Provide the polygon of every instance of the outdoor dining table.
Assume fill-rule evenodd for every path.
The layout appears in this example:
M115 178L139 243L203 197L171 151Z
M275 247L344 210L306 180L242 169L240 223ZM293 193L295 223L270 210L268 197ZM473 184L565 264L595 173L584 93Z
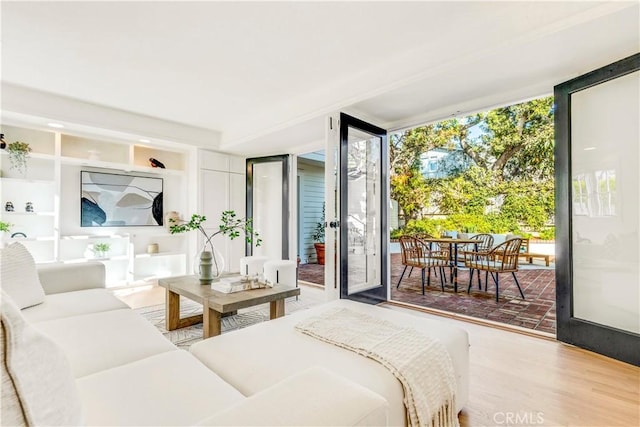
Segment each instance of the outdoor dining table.
M478 240L472 239L462 239L446 237L441 238L423 238L422 240L430 243L445 244L449 245L449 253L451 272L451 280L454 286L454 293L458 291L457 273L458 263L458 246L461 245L471 244L475 244L475 250L477 251Z

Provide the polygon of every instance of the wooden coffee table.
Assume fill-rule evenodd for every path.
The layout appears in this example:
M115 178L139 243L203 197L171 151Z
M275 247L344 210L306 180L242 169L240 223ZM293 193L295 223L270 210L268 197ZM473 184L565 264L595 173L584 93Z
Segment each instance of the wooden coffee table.
M300 295L300 288L292 287L276 284L273 288L255 289L231 293L224 293L213 290L210 285L201 285L198 279L193 276L179 276L159 279L159 286L166 288L166 327L169 331L193 325L202 322L204 339L221 334L221 318L223 314L232 312L245 308L269 302L270 306L270 319L281 317L285 315L285 298ZM180 295L203 305L203 314L180 318Z

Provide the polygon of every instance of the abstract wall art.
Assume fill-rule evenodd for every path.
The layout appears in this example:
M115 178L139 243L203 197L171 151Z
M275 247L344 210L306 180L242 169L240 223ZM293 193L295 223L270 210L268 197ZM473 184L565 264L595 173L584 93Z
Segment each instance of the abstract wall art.
M81 227L88 227L158 226L163 226L163 178L127 175L85 171L81 171Z

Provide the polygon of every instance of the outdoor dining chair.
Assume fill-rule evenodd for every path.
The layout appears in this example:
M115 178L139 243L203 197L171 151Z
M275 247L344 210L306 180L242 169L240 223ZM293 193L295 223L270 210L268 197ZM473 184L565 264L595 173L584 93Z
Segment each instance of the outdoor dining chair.
M399 287L408 267L412 268L417 267L421 269L422 294L425 295L425 274L427 281L427 286L430 286L431 269L440 269L440 278L442 290L444 291L444 267L449 267L449 255L448 251L438 249L434 250L430 249L428 244L417 238L412 236L401 236L399 240L401 248L402 263L404 267L396 288L400 288Z
M478 243L468 244L464 246L462 254L466 260L467 255L474 257L473 252L486 252L490 251L493 247L494 237L490 234L478 234L472 237ZM480 276L478 273L478 284L480 290L481 288L481 283Z
M519 251L522 242L522 238L515 238L506 241L487 251L483 252L480 251L468 252L465 258L465 267L469 268L469 278L468 293L470 293L474 271L477 270L479 276L481 271L485 271L485 291L487 291L488 281L488 275L490 274L495 284L496 290L496 301L499 301L499 273L511 273L514 279L523 300L525 297L515 274L518 270Z

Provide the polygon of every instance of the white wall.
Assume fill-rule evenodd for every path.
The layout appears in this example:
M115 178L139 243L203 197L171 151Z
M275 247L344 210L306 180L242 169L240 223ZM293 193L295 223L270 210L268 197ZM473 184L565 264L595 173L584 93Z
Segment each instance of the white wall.
M239 218L244 218L246 214L245 203L246 186L245 163L245 158L204 150L199 150L199 200L197 213L206 216L205 229L209 234L217 231L222 212L226 210L234 210ZM215 237L212 242L222 254L225 261L225 272L239 272L240 259L245 253L244 237L242 233L239 237L233 240L221 235ZM198 233L198 244L203 244L202 233ZM188 219L186 214L184 219Z

